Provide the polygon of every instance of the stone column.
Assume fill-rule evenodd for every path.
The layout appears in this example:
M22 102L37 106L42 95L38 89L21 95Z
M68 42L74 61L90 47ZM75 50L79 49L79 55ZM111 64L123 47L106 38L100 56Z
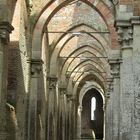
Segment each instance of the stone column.
M106 99L105 112L105 139L108 140L112 140L112 128L113 130L112 125L112 98L111 94L113 93L113 77L109 77L108 79L107 77L107 88L106 97L105 101Z
M28 122L29 120L28 125L28 140L37 140L37 102L38 86L39 82L40 74L42 70L42 61L40 60L32 60L30 61L31 65L31 83L30 88L29 103L29 116L28 120L29 118Z
M107 99L106 104L104 112L105 110L105 132L104 130L105 134L105 140L106 140L110 139L110 132L109 134L110 130L110 124L109 126L110 116L109 118L110 114L109 116L110 112L110 100L109 102L110 98L109 93L107 97L106 95L106 101Z
M81 119L82 111L82 107L83 106L79 105L77 111L77 140L80 140L81 138Z
M111 95L112 97L112 106L111 104L112 108L112 140L118 140L119 138L119 122L120 118L119 120L120 115L119 117L120 113L119 115L120 107L120 65L121 61L118 59L110 59L109 62L111 69L111 74L113 77L113 91Z
M75 96L73 94L70 98L70 135L71 133L70 139L71 140L71 139L74 140L76 131L75 127L76 123L75 125L76 121L75 122L76 116L75 111L76 101L77 101Z
M132 59L133 55L133 47L132 49L133 43L133 30L130 20L117 20L116 23L116 27L118 32L120 45L121 47L122 62L120 66L120 112L119 110L120 116L120 128L119 132L120 132L119 136L119 140L132 140L132 132L133 134L132 125L132 116L134 108L133 109L134 97L134 87L133 82L134 84L133 67L133 63Z
M66 119L65 112L66 108L65 107L64 101L64 97L66 94L66 88L62 86L59 88L60 93L60 97L59 100L60 98L59 103L60 101L59 108L59 125L61 123L62 127L62 129L57 128L60 130L58 131L60 135L61 132L62 134L62 139L60 140L65 140L65 134L66 136L65 132L65 128L66 130L65 125ZM60 117L62 117L62 120L61 121L63 122L60 122ZM59 140L59 137L58 138Z
M77 101L78 101L76 97L76 95L72 98L73 104L73 139L75 140L77 135L76 136L77 130Z
M68 126L68 120L67 122L68 118L68 107L67 96L67 92L64 96L64 111L65 121L64 119L65 123L65 139L67 139L68 129L67 130Z
M134 104L133 121L133 128L132 139L135 140L140 140L140 18L138 17L136 17L131 19L131 22L133 26L133 37L134 35L133 42L133 62L134 78Z
M68 121L69 125L68 129L67 127L68 133L67 132L68 135L68 140L71 140L72 133L71 130L71 126L72 128L71 124L72 126L71 119L71 114L72 116L71 108L72 104L71 99L72 95L73 94L69 93L65 96L67 96L67 102L68 106L67 104L68 114L67 113L69 120Z
M56 88L57 80L56 76L49 76L48 79L48 86L49 90L48 94L48 140L52 139L53 140L57 140L57 107L58 103L57 103ZM52 114L53 116L52 120L52 124L51 125L53 126L50 126L49 120L50 116L49 115ZM53 130L50 129L52 128ZM52 133L51 135L49 134Z
M6 125L7 127L6 120L6 102L7 86L7 50L9 39L9 35L13 29L13 28L9 22L0 22L0 140L6 140L8 139L8 135L6 131Z

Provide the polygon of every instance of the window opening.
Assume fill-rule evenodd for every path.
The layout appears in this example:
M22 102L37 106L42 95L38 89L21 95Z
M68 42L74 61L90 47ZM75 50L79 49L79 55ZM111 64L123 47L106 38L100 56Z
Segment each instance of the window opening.
M96 101L95 97L92 97L91 100L91 120L95 120L95 116L94 112L96 109Z

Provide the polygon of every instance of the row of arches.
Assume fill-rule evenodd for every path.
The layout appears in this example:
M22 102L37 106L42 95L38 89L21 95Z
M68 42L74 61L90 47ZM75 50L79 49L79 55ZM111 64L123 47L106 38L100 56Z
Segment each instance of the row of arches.
M110 67L108 61L111 51L119 49L118 43L115 37L117 35L113 26L114 19L112 14L106 3L102 1L90 0L55 0L57 1L52 1L43 6L36 19L33 27L32 46L32 60L43 60L43 72L45 72L45 76L43 78L47 85L47 93L46 97L47 107L47 129L46 127L47 138L52 140L56 139L62 140L81 139L94 137L103 139L104 135L104 113L103 109L105 102L105 97L107 86L107 78L110 74ZM96 101L96 108L94 112L95 121L91 119L92 110L91 106L93 96ZM35 79L38 80L39 76Z

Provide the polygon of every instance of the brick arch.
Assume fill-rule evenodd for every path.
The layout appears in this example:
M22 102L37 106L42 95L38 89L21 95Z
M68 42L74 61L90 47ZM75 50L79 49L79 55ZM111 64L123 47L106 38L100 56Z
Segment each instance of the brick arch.
M78 80L78 81L82 81L81 82L75 82L73 89L73 94L76 95L77 94L77 90L80 83L85 80L83 79L87 77L91 76L89 77L94 76L97 80L98 78L98 82L96 81L101 87L104 91L105 87L105 85L101 79L99 79L98 75L96 78L96 76L93 72L93 74L88 75L90 74L83 74ZM94 79L93 78L93 80L94 80Z
M100 54L101 57L107 57L105 56L98 50L97 49L95 45L95 47L91 45L94 45L92 44L90 45L86 45L82 46L79 48L75 49L72 53L68 54L69 57L63 62L61 70L62 71L66 71L65 70L68 66L74 59L73 57L71 60L71 62L67 63L67 60L70 59L68 58L73 56L76 57L80 54L84 52L82 51L87 51L87 50L91 52L96 55L96 54ZM107 62L106 58L105 61ZM65 72L61 72L63 73ZM104 59L103 60L104 62Z
M60 46L58 42L57 46L58 44L58 47L55 47L58 49L54 49L54 50L51 56L50 64L51 74L56 74L56 69L53 68L58 66L57 65L58 56L61 50L64 48L68 41L71 41L69 40L73 38L73 36L72 36L69 38L68 39L66 35L65 37L63 37L60 43L61 44ZM86 34L88 35L92 37L93 37L93 40L94 38L97 42L98 44L99 42L99 46L100 44L103 49L104 47L103 45L102 42L99 41L101 40L99 40L93 36L87 33ZM63 41L63 45L62 43Z
M94 83L90 83L88 87L86 84L81 88L79 95L79 105L82 106L82 101L84 96L87 92L88 90L95 89L100 93L103 99L103 104L105 104L105 95L103 94L105 94L101 87L100 88L100 84L99 86L96 82Z
M90 59L91 60L86 60L80 63L74 67L70 74L71 75L75 70L79 69L80 66L80 68L86 64L93 64L96 69L98 69L98 71L105 72L106 72L101 66L100 68L98 67L99 68L95 67L99 65L94 61Z
M91 66L94 72L95 71L96 71L100 73L101 72L103 72L101 70L97 69L93 63L87 62L84 64L79 66L77 71L79 71L83 68L86 67L84 68L89 67ZM70 77L72 81L72 78L77 74L73 75L72 74L75 74L73 73L74 71L71 73Z
M94 65L90 64L87 64L83 65L80 69L79 67L79 71L78 69L77 73L73 73L71 74L70 81L74 82L75 81L76 81L82 76L85 74L87 74L89 71L90 75L92 72L96 77L97 75L99 79L102 79L102 81L105 81L105 75L102 75L104 74L99 72L101 71L97 69ZM78 73L80 70L81 69L86 69L87 72L86 73L82 72L84 73Z
M81 64L81 63L73 69L73 70L70 75L70 78L68 79L67 88L71 88L70 87L71 84L70 84L72 81L71 74L72 76L73 71L77 70L75 71L77 71L81 69L82 67L87 65L91 65L95 68L96 68L96 70L100 72L101 72L100 70L95 67L95 66L91 60L90 61L86 61ZM106 86L104 85L100 84L104 87ZM96 77L97 80L99 77ZM104 72L106 71L101 71ZM101 79L100 82L101 84ZM78 70L77 69L78 67Z
M104 67L103 66L98 64L94 59L87 59L77 64L73 69L74 71L75 67L77 67L87 61L90 61L99 67L103 70L104 70ZM68 70L70 66L67 68L67 72Z
M83 69L86 69L86 71L89 71L91 70L96 73L95 71L97 71L97 75L98 75L101 77L105 80L105 77L100 73L101 71L100 69L97 68L94 65L91 65L91 64L82 65L81 67L78 71L80 71L80 69L84 68ZM74 80L74 79L77 79L77 76L76 75L79 74L79 73L76 73L74 76L71 76L72 79ZM83 73L80 73L83 74ZM95 69L97 69L95 70ZM98 73L99 72L99 73ZM73 74L73 73L72 73ZM75 78L74 78L75 77Z
M104 55L101 54L100 51L96 50L97 49L92 46L86 45L84 46L83 46L80 48L78 48L73 52L69 55L68 54L69 57L73 56L76 57L84 52L86 48L90 53L91 51L93 55L95 52L95 54L99 53L101 57L103 56L104 58ZM68 64L67 62L68 58L67 58L62 65L60 72L60 76L61 74L63 78L64 74L64 72L65 74L67 70L69 65L71 64L74 59L73 57L72 59ZM107 64L107 60L105 60L106 62ZM104 63L103 61L102 63Z
M83 68L87 68L92 67L92 69L95 73L95 71L101 73L101 71L94 66L96 65L89 63L87 63L83 65L78 67L80 68L76 71L78 72ZM75 75L79 73L74 73L76 74L74 75L72 75L73 73L71 75L70 79L71 78L75 77ZM84 72L84 71L83 70L83 72Z
M69 75L69 79L65 80L67 79L64 79L65 77L64 75L64 78L62 76L61 79L62 83L63 81L67 81L67 85L69 85L72 80L72 78L77 74L73 75L74 73L72 72L76 71L74 70L79 71L84 67L88 66L89 68L91 66L94 71L102 72L100 74L103 72L107 73L104 71L99 70L101 69L96 68L94 64L92 63L94 62L85 61L87 62L85 62L81 65L80 65L74 69L73 70ZM78 69L79 70L77 70L77 69Z
M71 31L78 32L83 31L84 32L93 31L97 32L99 31L94 28L86 24L82 23L83 24L79 24L72 27L65 31L67 32ZM89 34L99 42L104 42L101 44L105 44L110 45L108 44L109 42L104 38L106 37L104 37L100 34L93 34L95 35ZM64 35L59 35L61 36L57 38L59 39L55 40L55 42L53 47L53 51L54 50L58 43L67 35L70 35L67 33L62 34ZM99 38L100 36L100 40Z
M91 66L92 64L94 68L95 67L97 71L102 72L107 72L103 70L105 69L100 68L102 69L97 68L94 61L92 60L87 60L85 61L84 61L80 63L76 66L75 66L69 75L70 75L70 78L72 74L75 70L78 71L80 69L84 66L87 65L91 64ZM68 83L69 85L69 82ZM78 69L78 70L77 70L77 69Z
M86 32L93 31L97 32L99 31L94 28L86 24L82 23L81 24L75 25L70 28L67 30L65 31L67 32L71 31L78 32ZM109 45L109 41L104 37L102 36L104 35L99 34L95 34L93 35L89 33L86 34L88 34L98 41L101 46L101 48L102 46L104 50L106 53L109 49L108 47ZM54 42L54 46L52 46L53 48L52 49L54 50L59 42L66 36L70 34L67 33L63 33L65 34L59 36L58 39L57 38Z
M88 35L92 37L93 37L93 39L97 40L97 41L104 50L106 53L109 49L105 47L108 47L109 46L108 41L107 43L105 39L102 39L104 38L100 35L93 35L89 33L85 33ZM85 30L82 30L82 26L84 28L88 25L83 25L85 26L82 25L78 25L80 26L76 26L69 30L68 31L83 32L87 32L87 30L83 29ZM64 39L64 37L70 36L68 37L71 38L74 36L72 35L70 35L69 34L67 33L63 35L62 35L59 39L55 44L53 47L53 51L56 47L57 49L57 45L62 41L60 40ZM91 27L88 27L88 31L92 31L90 30L95 31L97 31ZM61 50L64 48L59 49ZM100 39L98 38L101 37ZM66 43L66 40L65 41Z
M87 69L86 70L88 75L88 71L91 75L91 73L96 73L94 74L99 76L98 77L98 78L103 80L104 82L105 80L105 78L102 74L98 73L100 71L96 72L95 72L94 67L89 67L92 65L86 65L81 68ZM75 73L77 74L73 76L72 79L73 82L78 80L80 77L84 75L84 71L83 73ZM86 73L85 72L85 74L86 74Z
M93 138L94 140L97 136L97 132L102 132L102 137L104 136L103 132L104 130L103 125L104 127L104 122L103 124L104 118L104 113L103 109L105 104L105 96L103 91L101 90L103 89L99 89L97 85L91 84L86 84L86 85L82 87L80 91L78 89L78 94L77 92L79 106L84 110L89 108L89 112L88 110L85 114L83 112L82 114L82 110L80 113L78 113L77 117L79 121L78 121L80 126L77 131L79 132L79 136L78 134L79 138L80 136L84 136L84 126L87 127L82 122L84 122L84 118L86 117L91 118L92 108L91 110L92 99L93 98L95 98L96 105L98 104L100 106L96 106L95 108L96 111L99 112L101 111L103 113L99 113L99 115L98 115L95 113L94 112L95 117L94 121L95 123L98 119L99 121L97 127L95 127L95 128L91 126L89 129L89 127L86 128L90 130L93 134L94 132ZM85 107L88 103L88 108L85 108ZM99 130L96 131L96 128L98 128ZM101 131L99 128L101 127L102 128ZM89 126L91 125L87 124L87 126ZM99 123L101 120L101 124ZM88 102L90 102L91 100L91 103ZM87 97L89 98L86 98ZM86 99L88 100L85 100ZM78 111L78 108L77 109Z
M41 57L41 44L43 31L45 28L47 24L53 15L55 15L55 13L63 7L67 5L69 3L73 1L74 0L68 0L63 2L59 5L57 5L55 1L50 2L47 6L44 6L43 10L42 10L34 27L32 42L32 58L40 59ZM119 49L118 43L116 39L117 37L117 35L114 27L113 26L113 17L111 12L106 4L102 1L100 0L97 4L95 0L80 0L83 2L87 4L91 7L95 9L103 18L106 24L111 35L111 39L112 45L109 47L112 49Z

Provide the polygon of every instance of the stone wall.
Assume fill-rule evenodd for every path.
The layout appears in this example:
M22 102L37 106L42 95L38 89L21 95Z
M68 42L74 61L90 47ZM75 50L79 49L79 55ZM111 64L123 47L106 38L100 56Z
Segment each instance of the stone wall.
M12 25L13 25L15 29L10 39L11 43L10 42L9 52L8 63L9 61L8 70L8 91L7 102L8 102L14 105L16 111L17 123L17 128L16 139L26 139L27 137L27 125L28 127L27 120L27 115L28 111L27 107L28 103L29 85L29 65L28 61L30 57L30 53L29 42L29 31L30 29L27 10L25 1L21 0L17 0L15 5L15 9L13 13L12 21ZM11 6L10 2L8 6Z

